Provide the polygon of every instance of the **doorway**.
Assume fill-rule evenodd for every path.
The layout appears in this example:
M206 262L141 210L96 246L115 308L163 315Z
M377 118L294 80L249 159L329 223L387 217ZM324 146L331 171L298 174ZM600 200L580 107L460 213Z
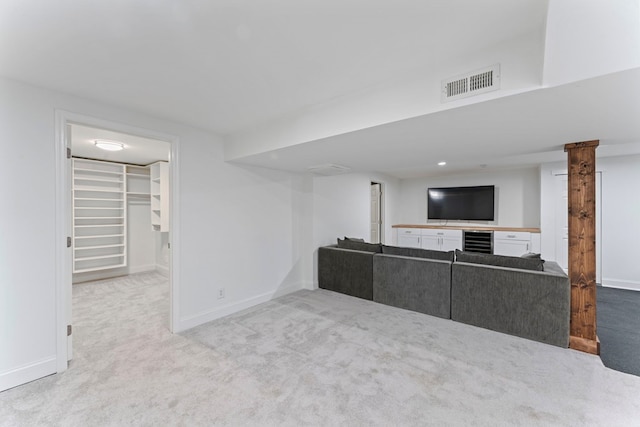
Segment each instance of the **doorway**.
M371 243L383 243L383 234L382 191L382 183L370 182L370 201L371 211L370 218L371 218L370 225L370 239Z
M178 174L173 159L177 158L178 139L173 136L78 114L57 110L56 115L56 201L56 236L68 244L56 248L57 355L57 372L65 371L72 354L72 283L128 274L163 266L169 285L169 330L173 331L176 317L178 276L177 266L171 254L178 244L179 231L173 226L178 223ZM143 155L140 141L162 148L164 159L153 159L166 164L164 185L170 197L165 207L168 214L167 229L152 233L153 212L150 207L153 198L151 188L151 167L135 155ZM99 139L118 143L121 138L125 140L123 144L129 149L129 158L107 153L100 158L89 153L85 149L96 149L94 140ZM131 227L127 219L139 225L146 223L149 228ZM145 253L144 248L153 250L153 254ZM153 236L153 244L148 240ZM148 262L153 256L154 262ZM82 146L82 138L86 146Z

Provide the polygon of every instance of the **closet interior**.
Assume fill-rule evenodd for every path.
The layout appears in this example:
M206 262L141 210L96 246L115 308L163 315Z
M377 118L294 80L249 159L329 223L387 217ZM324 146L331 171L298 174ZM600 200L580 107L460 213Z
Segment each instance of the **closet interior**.
M85 282L147 271L157 271L168 276L169 270L169 143L71 124L72 156L72 213L73 283ZM108 151L99 147L104 141L119 151Z

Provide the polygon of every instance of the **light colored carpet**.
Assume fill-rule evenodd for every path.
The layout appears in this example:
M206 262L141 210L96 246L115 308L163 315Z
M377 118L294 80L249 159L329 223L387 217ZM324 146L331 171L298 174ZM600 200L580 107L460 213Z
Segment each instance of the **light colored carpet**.
M258 425L262 426L337 425L439 425L576 425L638 425L640 421L640 378L604 368L600 358L321 290L297 292L178 335L168 333L168 284L163 277L152 272L74 286L74 358L68 371L0 393L0 425L120 426L125 425Z

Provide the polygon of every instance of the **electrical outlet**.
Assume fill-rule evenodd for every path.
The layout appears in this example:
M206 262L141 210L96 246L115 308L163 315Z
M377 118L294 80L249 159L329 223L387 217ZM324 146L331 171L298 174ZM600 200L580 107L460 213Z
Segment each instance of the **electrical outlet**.
M222 299L225 298L225 290L224 288L220 288L218 292L218 299Z

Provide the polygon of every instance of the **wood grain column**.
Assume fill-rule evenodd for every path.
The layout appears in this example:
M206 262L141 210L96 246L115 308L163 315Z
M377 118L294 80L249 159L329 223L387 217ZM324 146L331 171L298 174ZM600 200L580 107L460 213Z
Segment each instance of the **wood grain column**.
M570 348L593 354L599 354L599 343L596 332L596 251L595 240L596 236L595 199L596 156L595 151L599 140L574 143L565 145L565 150L568 154L568 224L569 244L568 263L571 292Z

